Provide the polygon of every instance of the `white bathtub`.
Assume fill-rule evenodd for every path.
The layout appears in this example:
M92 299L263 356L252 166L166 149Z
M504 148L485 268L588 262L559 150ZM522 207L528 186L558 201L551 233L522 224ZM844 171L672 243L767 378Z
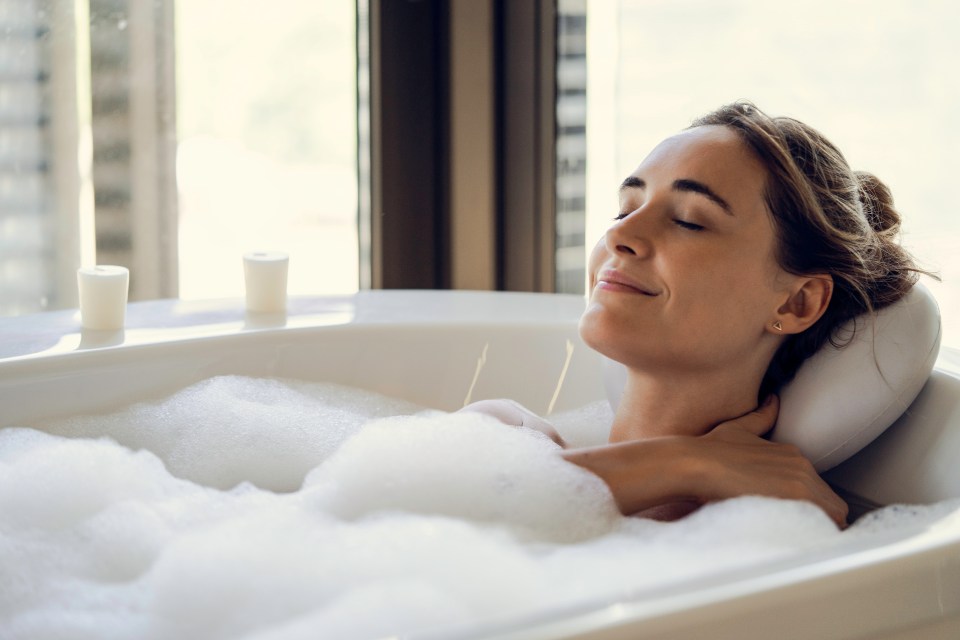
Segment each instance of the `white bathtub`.
M275 376L349 384L442 409L459 409L472 386L472 398L511 397L537 411L545 411L553 399L566 362L568 341L575 346L554 409L574 408L603 397L599 359L580 342L575 326L584 302L573 296L455 292L365 292L352 297L292 299L288 317L245 317L239 300L192 303L161 301L130 305L126 333L80 333L76 313L58 312L0 320L0 426L26 424L45 419L104 410L167 393L216 374ZM960 638L960 509L924 530L903 531L882 541L840 547L824 553L725 574L693 584L685 583L618 602L594 602L544 618L526 618L465 633L469 637L526 638ZM960 355L945 349L934 376L909 413L875 444L829 476L841 487L873 503L932 502L960 495ZM475 380L478 359L486 349L485 364ZM410 363L416 363L418 375L409 375Z

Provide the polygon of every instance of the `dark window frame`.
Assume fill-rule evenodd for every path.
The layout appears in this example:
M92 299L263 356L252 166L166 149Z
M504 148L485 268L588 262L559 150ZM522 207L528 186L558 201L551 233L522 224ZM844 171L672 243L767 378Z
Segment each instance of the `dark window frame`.
M450 67L451 0L358 0L358 170L360 197L361 288L447 288L455 285L450 271L458 248L451 238L452 216L470 212L451 212L451 193L458 187L450 168L456 154L469 154L469 149L451 148L451 122L463 121L452 114ZM493 19L488 52L493 65L493 134L495 141L493 182L495 210L493 233L494 288L505 290L553 292L556 286L556 45L557 9L555 0L469 0L488 3Z

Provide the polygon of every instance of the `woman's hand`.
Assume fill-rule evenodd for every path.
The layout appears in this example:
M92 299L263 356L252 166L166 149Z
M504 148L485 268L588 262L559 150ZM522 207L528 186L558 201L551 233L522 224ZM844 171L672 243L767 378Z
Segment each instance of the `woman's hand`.
M515 401L504 399L498 400L486 400L475 402L460 409L461 412L475 412L493 416L505 424L511 426L531 428L545 434L558 445L565 448L566 444L554 427L548 422L544 420Z
M670 436L625 442L597 447L564 451L564 458L595 473L606 482L623 514L634 514L660 505L682 502L702 503L745 495L757 495L810 501L820 507L840 526L845 526L847 506L817 474L811 463L792 445L768 442L761 437L775 422L779 405L778 398L772 397L755 411L719 425L706 435L696 437Z
M700 501L708 501L750 494L810 501L820 507L841 527L845 526L848 507L819 476L810 461L793 445L770 442L760 437L772 428L777 416L779 401L776 396L770 396L765 403L752 412L734 420L720 424L706 435L690 439L688 458L693 483L692 491Z

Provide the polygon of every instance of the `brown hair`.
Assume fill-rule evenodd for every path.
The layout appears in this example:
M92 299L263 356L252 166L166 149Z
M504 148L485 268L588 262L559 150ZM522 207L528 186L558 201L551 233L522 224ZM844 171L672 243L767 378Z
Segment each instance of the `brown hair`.
M833 296L823 316L805 332L787 336L768 367L760 391L761 398L777 390L794 376L800 365L829 339L836 347L847 344L854 336L837 336L837 331L847 320L898 301L912 288L921 273L908 252L896 240L901 221L888 188L871 173L853 171L837 148L816 130L796 120L784 117L771 118L747 101L724 106L696 120L691 126L720 125L734 129L768 169L764 198L773 220L777 241L777 260L783 269L797 275L830 274L834 282Z

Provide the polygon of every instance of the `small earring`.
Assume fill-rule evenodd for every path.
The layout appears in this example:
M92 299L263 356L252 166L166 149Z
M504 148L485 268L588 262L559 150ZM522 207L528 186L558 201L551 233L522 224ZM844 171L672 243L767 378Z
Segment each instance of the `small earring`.
M778 331L782 331L782 326L781 322L778 320L773 323L773 328L777 330Z

